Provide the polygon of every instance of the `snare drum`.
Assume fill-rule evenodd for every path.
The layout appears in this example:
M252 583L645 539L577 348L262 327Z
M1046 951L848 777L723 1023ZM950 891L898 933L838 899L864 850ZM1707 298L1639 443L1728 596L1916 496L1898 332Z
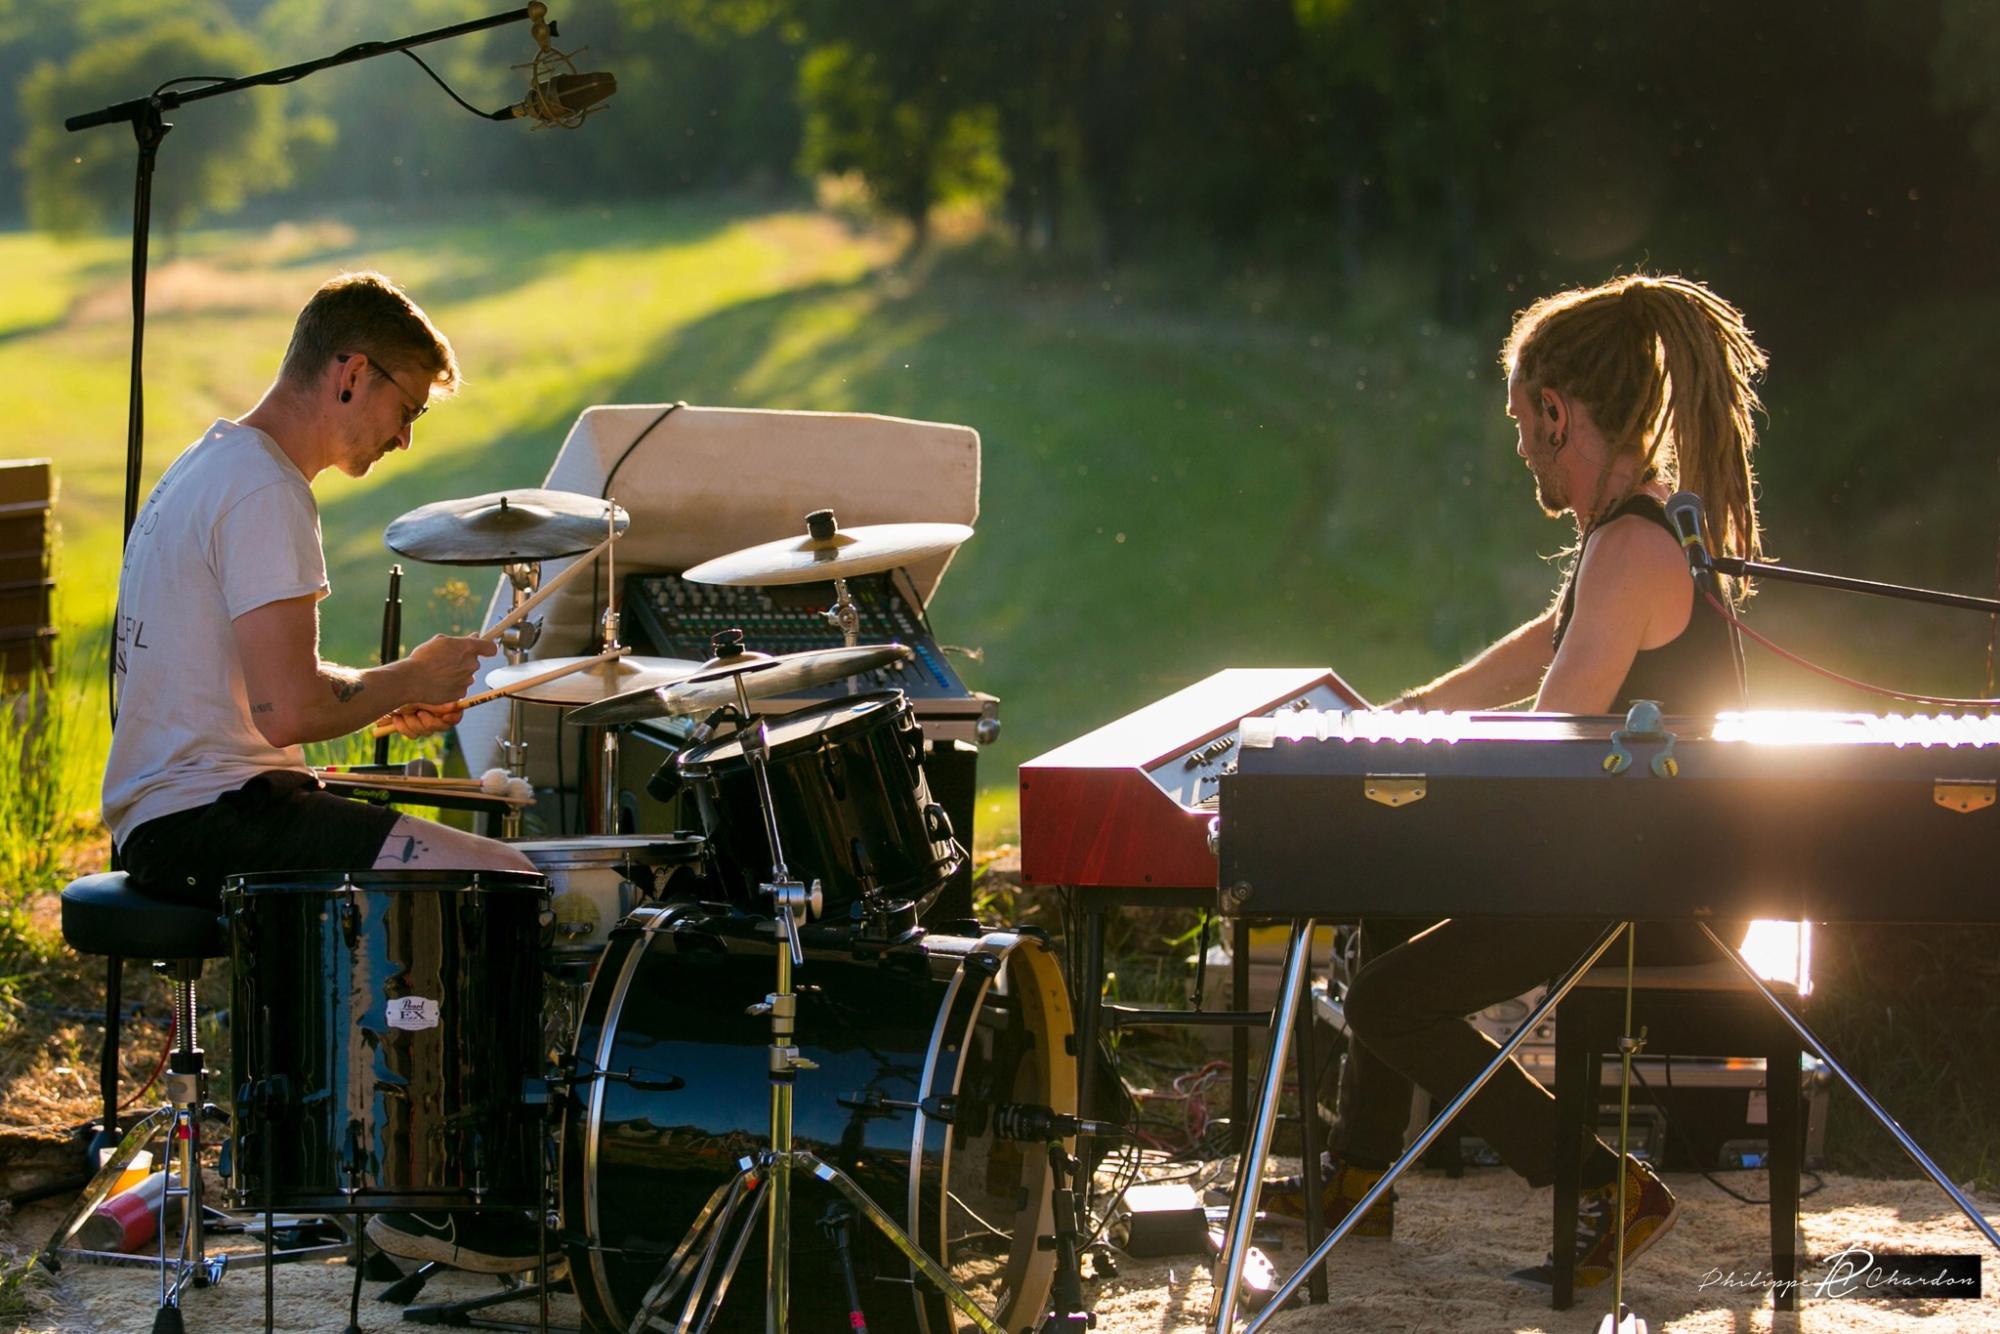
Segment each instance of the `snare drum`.
M964 856L943 807L932 799L921 765L923 736L903 693L886 691L836 700L768 722L767 773L787 870L804 882L820 881L825 901L820 920L836 922L858 918L865 902L912 902L921 912L958 868ZM723 891L737 908L767 917L771 911L756 889L771 873L772 857L756 782L736 734L682 752L676 760L680 775L695 797Z
M231 1196L237 1208L339 1212L536 1206L539 1180L540 1113L523 1102L524 1080L540 1073L540 952L547 883L540 874L487 871L375 870L237 875L226 880L221 898L228 920L233 977L231 1039L235 1090Z
M597 836L550 840L511 841L550 881L553 927L545 948L542 996L542 1052L554 1061L567 1053L577 1027L592 972L614 926L642 902L661 897L681 872L698 871L704 840L696 834L677 832L663 835Z
M668 883L681 869L698 865L705 840L689 832L658 835L602 836L547 840L510 841L548 880L555 923L549 950L558 960L601 953L612 927L642 901L663 897Z

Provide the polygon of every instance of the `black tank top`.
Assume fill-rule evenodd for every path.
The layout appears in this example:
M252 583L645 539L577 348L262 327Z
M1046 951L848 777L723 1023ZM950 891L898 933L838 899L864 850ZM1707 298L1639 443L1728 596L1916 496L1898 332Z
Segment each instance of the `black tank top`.
M1688 624L1677 637L1654 649L1640 650L1614 697L1613 711L1622 713L1635 698L1660 701L1665 713L1710 717L1719 712L1743 708L1738 689L1728 624L1708 601L1696 591ZM1673 536L1662 502L1642 492L1621 503L1591 534L1616 519L1635 514L1654 523ZM1575 595L1575 573L1582 560L1581 551L1566 578L1553 641L1559 650L1572 614Z

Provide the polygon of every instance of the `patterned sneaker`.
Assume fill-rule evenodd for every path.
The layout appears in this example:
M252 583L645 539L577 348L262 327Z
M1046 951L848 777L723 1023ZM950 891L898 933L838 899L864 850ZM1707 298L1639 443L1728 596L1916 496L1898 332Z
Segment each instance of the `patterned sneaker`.
M1615 1183L1583 1192L1580 1198L1574 1285L1580 1291L1612 1280L1616 1254L1616 1217L1617 1187ZM1669 1231L1678 1217L1678 1205L1673 1195L1649 1168L1629 1155L1625 1160L1626 1194L1624 1257L1627 1265ZM1552 1287L1554 1269L1552 1260L1514 1273L1513 1279L1531 1286Z
M538 1230L525 1214L489 1211L475 1214L426 1214L393 1212L374 1215L365 1227L368 1238L386 1254L412 1260L432 1261L470 1272L505 1274L540 1268L543 1262L538 1250Z
M1384 1171L1346 1165L1339 1157L1322 1158L1321 1216L1323 1229L1330 1230L1353 1210L1380 1179ZM1266 1181L1260 1195L1260 1204L1271 1221L1304 1225L1306 1199L1303 1176L1290 1176ZM1395 1194L1393 1189L1350 1229L1348 1236L1384 1239L1392 1237Z

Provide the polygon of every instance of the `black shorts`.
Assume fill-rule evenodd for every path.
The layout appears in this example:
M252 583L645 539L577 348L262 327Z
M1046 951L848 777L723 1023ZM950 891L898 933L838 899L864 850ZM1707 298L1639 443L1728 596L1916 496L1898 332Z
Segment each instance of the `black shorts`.
M222 879L233 874L269 871L361 870L371 868L400 813L392 809L328 793L312 775L296 771L271 771L203 806L152 819L133 830L119 850L121 863L136 885L153 894L193 905L218 906Z

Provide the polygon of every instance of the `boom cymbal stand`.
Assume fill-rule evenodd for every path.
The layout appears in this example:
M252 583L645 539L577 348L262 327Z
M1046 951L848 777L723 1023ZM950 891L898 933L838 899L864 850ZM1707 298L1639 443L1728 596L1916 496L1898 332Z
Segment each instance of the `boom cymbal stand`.
M527 779L527 743L525 737L525 704L517 695L509 698L509 725L507 738L502 744L506 753L508 774L513 778ZM508 664L517 666L525 660L539 638L541 626L540 620L523 620L502 631L501 644ZM502 569L512 588L512 607L517 608L540 586L542 570L539 559L506 563ZM511 805L501 818L502 838L519 838L522 832L522 807Z
M793 1171L802 1170L835 1190L982 1334L1005 1334L961 1286L846 1174L793 1142L793 1085L797 1072L816 1068L794 1045L797 998L792 985L792 971L804 963L798 929L821 905L820 883L805 884L794 877L785 864L767 772L768 731L753 710L741 670L734 675L742 750L754 776L772 859L770 879L758 887L771 896L783 947L775 951L775 990L749 1012L769 1017L770 1144L763 1152L742 1160L737 1174L712 1193L651 1287L630 1328L672 1330L680 1334L703 1334L719 1310L761 1214L764 1218L766 1245L765 1319L767 1334L786 1334L789 1317ZM661 1313L680 1297L679 1315L669 1324Z

